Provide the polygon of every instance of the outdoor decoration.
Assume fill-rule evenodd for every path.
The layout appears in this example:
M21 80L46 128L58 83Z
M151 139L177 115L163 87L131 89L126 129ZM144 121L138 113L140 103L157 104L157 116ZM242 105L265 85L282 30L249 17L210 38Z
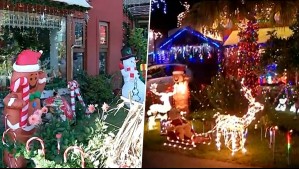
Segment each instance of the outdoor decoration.
M143 120L144 116L143 112L144 112L143 104L121 96L122 103L119 104L119 108L123 107L125 103L130 104L130 108L127 116L122 126L119 130L115 138L111 137L107 137L107 143L109 147L106 151L108 159L107 159L104 167L107 168L141 168L142 158L142 149L144 126Z
M85 163L84 159L85 157L84 156L85 154L81 148L77 146L73 146L69 147L65 150L64 155L64 161L66 164L67 160L67 156L68 150L69 152L72 148L74 151L76 150L80 152L81 158L81 168L85 168Z
M184 5L185 11L180 13L177 17L177 27L180 27L182 24L182 22L188 12L189 12L190 4L187 3L189 2L184 2L183 4L181 3L183 7Z
M256 102L254 97L252 96L251 89L250 89L244 85L244 79L242 79L241 83L245 98L249 101L249 105L247 113L242 117L238 117L229 115L224 115L218 114L220 113L215 114L216 120L216 124L214 128L206 133L206 134L214 132L216 132L216 145L219 151L221 146L221 142L220 140L222 135L223 135L225 143L224 143L226 147L230 149L232 152L232 156L236 152L240 150L244 153L246 152L245 145L247 134L247 128L255 118L255 114L260 111L264 109L264 105L258 102Z
M202 43L204 44L198 45L197 45L175 46L171 47L169 51L164 50L158 51L155 60L162 62L162 63L173 62L180 60L188 60L191 62L197 62L202 63L206 62L214 57L218 57L218 51L219 53L221 52L217 50L207 43Z
M196 133L193 129L191 122L187 121L184 117L185 112L181 112L177 109L174 108L169 111L169 116L166 127L167 135L167 139L169 143L164 143L165 147L166 145L185 149L187 149L192 150L195 146L196 148L196 143L204 143L212 141L210 135L200 135Z
M43 105L47 107L48 107L50 113L48 117L46 117L49 121L53 115L54 116L61 118L61 120L65 121L66 119L71 120L73 119L74 115L72 110L68 102L64 97L59 95L60 94L55 93L53 97L50 97L44 100Z
M186 68L181 66L179 67L175 67L175 68L172 74L173 74L174 88L176 89L173 91L176 91L174 95L173 94L174 104L175 108L180 109L178 110L183 111L189 113L189 102L190 92L188 84L189 82L189 77L184 73L185 69Z
M258 35L257 33L258 29L258 25L255 19L253 20L248 20L244 19L242 22L241 20L238 26L239 26L239 30L238 37L239 35L238 50L238 60L237 62L239 66L238 71L238 77L241 78L245 78L244 82L246 86L250 86L249 87L252 91L255 96L256 92L256 87L258 84L258 77L256 71L258 69L260 60L259 47L258 42L257 44L258 39Z
M151 7L152 11L156 11L154 10L159 9L161 8L161 10L163 6L163 13L166 14L167 13L166 9L167 11L167 6L165 0L151 0Z
M135 57L132 53L132 52L131 48L124 46L121 52L122 54L122 59L121 57L122 64L120 64L120 67L122 75L124 80L124 84L122 88L122 96L126 98L129 98L129 93L131 93L131 96L133 100L143 104L144 100L145 94L145 84L141 81L139 77L139 73L136 67L136 62Z
M150 123L148 124L150 130L153 129L155 122L154 124L155 119L159 118L161 122L165 119L167 120L167 113L172 107L170 103L170 97L174 95L176 92L175 90L172 92L165 93L161 92L162 93L157 92L157 85L158 84L154 83L150 86L150 91L155 94L155 95L160 96L160 100L161 100L163 104L154 104L150 106L148 112L147 110L147 115L150 116L149 119ZM160 113L163 115L157 116ZM164 118L161 118L162 117Z
M289 130L287 133L287 143L288 157L288 165L290 165L290 155L291 143L291 139L293 131L294 130Z
M68 89L70 90L71 98L71 105L72 113L74 117L76 116L75 109L75 93L77 97L83 107L85 108L87 107L86 106L80 93L80 90L79 85L77 81L73 80L73 81L68 82ZM88 110L86 109L86 113L88 113Z
M38 61L42 54L42 51L38 52L33 51L29 50L24 50L19 54L17 59L13 66L13 71L11 79L11 85L10 87L11 93L7 95L4 99L5 108L4 109L4 113L6 117L6 124L8 128L12 129L16 134L16 140L24 143L31 137L34 132L34 125L28 125L28 119L36 110L40 109L40 99L41 93L45 87L46 79L46 75L41 71L39 66Z
M275 109L277 111L285 111L286 109L286 103L288 99L286 98L280 98L279 101L279 103Z
M10 168L22 168L26 166L26 160L23 156L15 157L14 158L14 154L12 152L4 151L3 154L3 161L7 167L8 166ZM11 132L12 134L12 140L14 145L17 145L18 143L16 139L16 133L9 128L5 130L2 135L2 143L5 147L10 148L10 146L9 142L5 139L7 136L8 132ZM9 137L11 137L10 135Z

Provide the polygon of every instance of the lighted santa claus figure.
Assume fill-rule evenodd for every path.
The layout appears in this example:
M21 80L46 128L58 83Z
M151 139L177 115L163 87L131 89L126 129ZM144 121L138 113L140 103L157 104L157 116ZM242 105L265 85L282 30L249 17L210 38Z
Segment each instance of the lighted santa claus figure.
M173 73L172 71L173 77L174 87L176 92L173 96L173 97L175 108L181 111L189 113L189 98L190 97L189 84L190 77L188 77L185 73L186 66L176 66L174 69Z
M120 60L123 62L119 64L124 81L124 84L122 88L122 96L128 98L129 98L129 93L131 93L131 99L137 102L142 103L144 102L145 90L145 85L141 80L139 77L140 76L138 71L136 67L136 62L135 55L132 54L132 51L130 47L124 46L121 51L122 57Z

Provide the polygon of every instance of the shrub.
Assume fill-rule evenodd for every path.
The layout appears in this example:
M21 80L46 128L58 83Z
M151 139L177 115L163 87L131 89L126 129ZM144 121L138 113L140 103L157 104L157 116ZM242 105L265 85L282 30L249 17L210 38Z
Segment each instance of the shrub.
M96 104L100 104L104 102L110 102L113 98L114 97L113 92L111 81L111 79L109 75L103 74L95 76L92 76L88 75L84 72L80 72L75 79L77 80L80 86L80 91L85 103L89 104L91 103Z

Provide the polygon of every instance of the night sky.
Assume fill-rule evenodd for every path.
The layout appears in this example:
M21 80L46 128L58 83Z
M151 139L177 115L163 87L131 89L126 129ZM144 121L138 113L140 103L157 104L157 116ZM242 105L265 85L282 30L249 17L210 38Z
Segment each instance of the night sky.
M198 2L200 2L200 0L165 0L167 4L167 12L165 15L163 12L163 6L160 7L160 9L156 9L155 11L151 12L150 28L156 31L159 31L164 34L167 34L168 30L170 30L177 27L177 15L184 11L185 11L185 9L183 5L180 5L184 3L185 2L189 2L187 3L191 5L190 7L191 9L192 5Z

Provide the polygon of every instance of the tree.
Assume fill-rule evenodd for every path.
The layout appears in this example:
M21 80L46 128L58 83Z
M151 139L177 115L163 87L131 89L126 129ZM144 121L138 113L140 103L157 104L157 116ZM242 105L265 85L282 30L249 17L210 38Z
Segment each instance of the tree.
M245 18L249 19L250 17L249 13L256 12L256 17L260 23L268 23L271 25L288 25L293 22L296 12L299 6L298 0L279 1L273 0L239 0L235 1L227 0L215 0L211 1L202 1L197 3L192 6L182 22L182 26L191 25L197 28L207 28L210 30L215 30L220 31L228 27L226 20L231 20L233 25L237 24L241 18ZM269 11L266 9L272 9Z
M271 37L267 40L266 45L264 52L261 56L261 63L260 61L261 67L266 67L269 65L274 63L277 64L277 70L276 68L277 73L283 73L285 68L289 68L287 67L291 64L286 64L287 58L288 60L287 47L287 41L286 39L278 38L275 30L270 32L268 32L268 36L270 36Z
M298 71L297 69L299 65L299 13L297 13L295 22L289 28L293 31L293 35L287 39L282 39L277 37L275 33L276 32L269 32L270 38L267 42L264 54L262 56L261 62L261 66L265 66L272 63L276 63L277 65L277 69L278 73L281 73L285 71L285 69L291 74Z
M258 36L257 32L258 28L257 23L255 19L254 19L239 24L239 30L238 37L239 35L238 50L238 64L239 62L238 75L239 79L244 78L245 78L244 84L253 90L256 88L258 80L258 70L260 59L259 50L259 46L257 42L258 38Z

